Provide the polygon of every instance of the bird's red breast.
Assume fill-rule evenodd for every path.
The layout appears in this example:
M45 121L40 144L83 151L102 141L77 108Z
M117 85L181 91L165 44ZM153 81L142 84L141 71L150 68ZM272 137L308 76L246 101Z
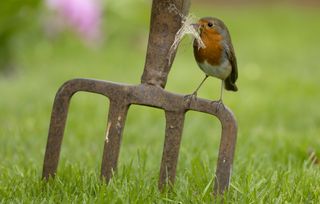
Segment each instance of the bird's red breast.
M196 41L194 41L194 55L198 63L204 63L206 60L209 64L214 65L220 65L223 51L223 46L222 48L221 42L223 38L217 31L213 29L211 30L203 29L203 30L200 34L200 36L202 40L206 47L204 48L199 48Z

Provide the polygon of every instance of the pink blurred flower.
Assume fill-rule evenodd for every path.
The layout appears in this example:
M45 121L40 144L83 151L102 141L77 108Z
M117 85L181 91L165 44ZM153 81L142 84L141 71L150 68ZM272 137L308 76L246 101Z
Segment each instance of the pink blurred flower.
M89 42L95 42L100 40L101 36L101 5L99 0L45 0L49 8L57 12L57 13L62 19L63 23L65 23L70 26L85 40Z

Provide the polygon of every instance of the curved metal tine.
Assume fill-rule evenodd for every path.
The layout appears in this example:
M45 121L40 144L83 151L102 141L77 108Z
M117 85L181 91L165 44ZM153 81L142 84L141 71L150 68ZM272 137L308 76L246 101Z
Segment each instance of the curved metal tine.
M62 87L57 93L55 98L53 107L52 111L47 143L46 148L45 156L44 160L42 177L49 180L49 177L54 177L56 172L59 160L61 145L63 137L66 122L67 118L69 103L70 99L74 93L66 91Z
M218 108L221 104L218 102L210 102L212 105L212 107L205 102L208 100L197 99L196 101L192 101L190 105L190 110L198 111L203 112L216 116L219 120L221 124L222 128L220 143L218 158L215 177L214 192L215 195L222 194L228 189L230 182L233 162L236 144L237 136L237 123L233 114L230 109L225 106L222 108Z
M234 160L234 156L236 144L237 130L237 125L235 119L229 120L228 120L224 118L221 122L222 126L222 130L220 142L219 153L217 164L215 181L214 188L214 194L223 194L224 192L229 186L231 178L233 161Z

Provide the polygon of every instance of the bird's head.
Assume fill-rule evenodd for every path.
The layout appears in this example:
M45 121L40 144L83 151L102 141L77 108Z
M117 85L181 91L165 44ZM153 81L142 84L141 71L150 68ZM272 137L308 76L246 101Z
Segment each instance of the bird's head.
M197 23L193 24L193 26L200 34L212 34L217 33L223 35L226 31L226 27L224 23L220 19L213 17L203 17L205 18L201 18Z

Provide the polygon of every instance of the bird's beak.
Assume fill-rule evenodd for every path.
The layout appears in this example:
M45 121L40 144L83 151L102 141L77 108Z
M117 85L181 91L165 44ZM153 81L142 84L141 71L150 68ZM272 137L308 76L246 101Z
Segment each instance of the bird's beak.
M191 24L193 28L197 31L199 31L200 27L200 24L198 23L195 23Z

